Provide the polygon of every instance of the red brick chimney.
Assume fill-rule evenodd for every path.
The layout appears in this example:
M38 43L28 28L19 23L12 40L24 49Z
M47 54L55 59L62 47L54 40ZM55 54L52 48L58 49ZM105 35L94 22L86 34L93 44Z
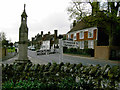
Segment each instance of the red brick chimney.
M120 16L120 9L119 11L119 18Z
M43 31L41 31L41 36L43 36Z
M57 39L57 34L58 30L54 30L54 39Z

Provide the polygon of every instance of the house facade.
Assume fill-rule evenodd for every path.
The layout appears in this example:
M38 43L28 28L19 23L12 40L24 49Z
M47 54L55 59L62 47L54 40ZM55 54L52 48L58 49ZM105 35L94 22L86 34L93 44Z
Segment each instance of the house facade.
M101 26L101 24L97 26L97 24L96 26L94 22L94 25L88 25L88 24L83 21L85 20L82 20L80 21L75 24L73 22L73 26L70 30L66 35L66 39L69 40L77 41L79 44L79 49L95 49L95 46L108 46L109 44L109 37L106 31L107 31L106 28Z
M41 35L37 34L39 35L37 35L33 38L32 39L32 45L33 45L38 49L40 49L41 46L43 46L43 44L49 41L50 43L50 48L54 48L58 47L59 41L59 39L57 35L58 34L58 30L54 30L54 34L51 34L49 31L47 34L43 34L43 31L41 31Z
M84 49L89 48L94 49L95 45L97 45L98 30L98 28L96 27L90 27L92 28L88 28L79 30L79 29L74 31L68 32L67 35L67 39L69 40L78 41L79 45L80 50L81 49Z

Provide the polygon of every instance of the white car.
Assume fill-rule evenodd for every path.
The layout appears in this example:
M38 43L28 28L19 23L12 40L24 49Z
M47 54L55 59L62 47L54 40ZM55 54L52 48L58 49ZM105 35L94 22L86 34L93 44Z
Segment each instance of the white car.
M30 50L35 51L35 48L33 47L32 46Z

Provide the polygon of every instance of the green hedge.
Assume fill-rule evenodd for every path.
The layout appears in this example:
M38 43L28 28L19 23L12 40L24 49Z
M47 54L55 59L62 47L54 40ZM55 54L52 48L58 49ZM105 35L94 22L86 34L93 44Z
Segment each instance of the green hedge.
M92 90L101 89L99 90L105 89L109 90L110 89L112 90L117 89L119 88L120 80L120 67L116 65L112 67L108 66L110 65L104 65L106 66L102 67L99 65L94 66L92 65L86 66L82 65L82 63L77 64L63 63L58 64L56 63L52 63L54 64L49 63L46 65L42 65L29 63L25 65L24 64L18 65L20 64L2 64L2 87L3 89L12 88L16 89L17 88L28 88L26 89L34 88L38 88L41 90L51 89L52 90L74 90Z
M6 50L8 50L8 52L15 52L15 47L10 47Z
M75 54L82 55L86 55L94 57L94 49L82 49L70 48L68 49L67 47L63 47L63 53Z

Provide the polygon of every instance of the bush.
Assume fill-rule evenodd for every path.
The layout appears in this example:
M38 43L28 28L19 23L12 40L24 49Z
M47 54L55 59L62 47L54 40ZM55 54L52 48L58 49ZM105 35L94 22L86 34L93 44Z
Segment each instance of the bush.
M83 55L87 55L93 57L94 57L94 49L82 49L70 48L68 49L67 47L63 47L63 53L76 54Z

